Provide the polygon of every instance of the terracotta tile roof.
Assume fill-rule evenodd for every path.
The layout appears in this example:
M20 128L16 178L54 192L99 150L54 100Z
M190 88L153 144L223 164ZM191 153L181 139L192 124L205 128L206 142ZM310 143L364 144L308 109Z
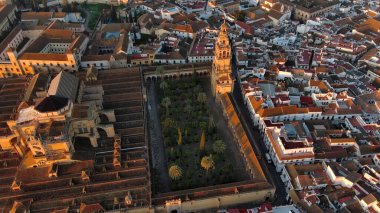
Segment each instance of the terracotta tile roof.
M277 20L279 20L283 15L282 13L273 9L271 9L268 14L268 16L273 18Z
M58 29L48 29L43 32L43 35L48 37L51 38L59 38L68 39L72 39L74 35L74 32L72 30Z
M262 108L262 104L264 103L264 100L260 98L261 99L255 100L257 99L253 96L249 96L249 100L255 111L255 112L259 112L257 111Z
M209 27L209 24L207 22L203 21L192 21L190 24L194 32L198 32L203 29Z
M366 203L368 205L378 200L376 198L373 194L368 194L367 196L362 199L362 201Z
M105 212L105 210L99 203L93 204L89 204L87 205L83 203L82 202L79 210L79 213L98 213Z
M194 32L191 25L175 25L174 28L174 30L182 32L193 33L194 33Z
M21 20L23 21L34 20L38 20L37 26L38 25L42 25L48 22L51 17L52 17L53 13L54 12L23 12L21 15Z
M23 53L19 58L19 60L28 60L45 61L68 61L67 55L65 54L60 54L42 53Z
M332 144L337 143L356 143L356 140L353 138L331 138L327 140Z
M65 12L54 12L52 18L63 18L67 15L66 14Z
M322 112L322 108L318 107L300 108L294 105L290 105L292 106L285 106L270 108L265 108L261 109L257 112L260 116L261 117L268 117L284 115L299 114L306 114L310 112Z
M73 50L79 48L83 43L87 37L86 35L82 34L81 34L72 42L71 47Z

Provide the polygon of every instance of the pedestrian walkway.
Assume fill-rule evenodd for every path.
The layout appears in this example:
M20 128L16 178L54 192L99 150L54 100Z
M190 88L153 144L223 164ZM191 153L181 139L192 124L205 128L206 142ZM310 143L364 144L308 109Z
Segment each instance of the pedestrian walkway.
M152 166L155 171L158 175L159 178L158 191L162 193L170 191L169 184L168 170L166 156L163 139L160 123L159 112L157 101L157 97L155 89L155 83L153 82L148 85L148 110L149 119L148 121L148 125L150 133L150 147L152 155Z

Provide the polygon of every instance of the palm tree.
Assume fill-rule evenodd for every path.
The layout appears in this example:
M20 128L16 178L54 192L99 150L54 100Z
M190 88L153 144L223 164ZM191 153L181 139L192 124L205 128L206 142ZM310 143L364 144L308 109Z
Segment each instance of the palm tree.
M169 106L171 105L171 101L169 97L164 97L161 102L161 103L166 109L166 115L168 115L169 111Z
M206 170L207 173L210 169L213 169L215 165L211 155L209 156L204 156L201 161L201 167Z
M178 128L178 145L182 145L182 133L180 128Z
M160 123L166 128L170 128L174 126L175 126L175 122L172 118L169 117L165 118L163 122Z
M204 151L205 147L206 140L205 135L205 133L203 129L202 132L200 143L200 150L203 151Z
M169 175L172 180L179 180L181 178L182 174L182 169L177 165L172 165L169 169Z
M166 81L162 81L159 86L161 90L162 89L164 91L164 95L165 95L165 91L168 87L168 83Z
M214 142L213 145L213 151L218 154L222 154L225 150L226 148L225 144L222 140L218 140Z
M198 92L197 101L203 104L204 103L207 101L207 96L204 92L200 92L199 94Z
M200 122L199 123L199 127L203 130L205 130L206 129L208 125L207 122L202 121Z

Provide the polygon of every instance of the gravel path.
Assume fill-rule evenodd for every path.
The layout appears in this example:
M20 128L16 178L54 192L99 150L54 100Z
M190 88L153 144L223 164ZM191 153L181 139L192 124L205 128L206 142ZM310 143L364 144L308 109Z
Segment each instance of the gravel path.
M159 112L157 101L157 95L155 89L155 82L148 84L148 111L149 119L148 124L150 132L150 146L152 153L152 166L156 171L159 175L159 179L158 192L170 192L169 183L169 178L168 174L166 156L163 139L160 123Z

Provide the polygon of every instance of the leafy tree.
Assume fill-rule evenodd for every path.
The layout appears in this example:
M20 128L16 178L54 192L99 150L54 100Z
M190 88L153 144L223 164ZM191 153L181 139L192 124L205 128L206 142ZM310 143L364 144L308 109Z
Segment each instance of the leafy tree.
M172 118L166 117L168 118L165 118L163 122L162 121L162 125L165 127L163 128L170 128L174 126L175 122Z
M164 96L165 94L165 92L169 85L168 84L166 81L162 81L159 86L161 90L162 89L164 92Z
M169 169L169 175L172 180L179 180L181 178L182 174L183 173L181 168L177 165L172 165Z
M223 141L219 140L218 140L214 142L213 145L213 151L218 154L220 154L224 153L224 152L226 148L225 143Z
M234 14L236 18L236 19L240 21L245 21L246 15L247 14L243 11L238 11Z
M200 150L203 151L204 151L205 147L206 140L205 135L205 133L203 129L202 132L200 143Z
M190 114L192 112L192 108L191 104L186 104L184 108L184 111L188 114Z
M199 94L198 92L197 101L203 104L207 101L207 96L204 92L200 92Z
M200 85L196 85L193 90L195 92L193 93L198 93L202 91L202 89Z
M215 167L215 165L214 160L213 160L211 155L209 156L204 156L201 161L201 167L207 171L207 172Z
M182 133L180 128L178 128L178 145L182 145Z
M161 102L161 103L166 109L166 115L170 114L169 113L169 106L171 105L171 101L169 97L164 97Z
M189 99L186 99L185 102L185 104L191 104L193 102Z

